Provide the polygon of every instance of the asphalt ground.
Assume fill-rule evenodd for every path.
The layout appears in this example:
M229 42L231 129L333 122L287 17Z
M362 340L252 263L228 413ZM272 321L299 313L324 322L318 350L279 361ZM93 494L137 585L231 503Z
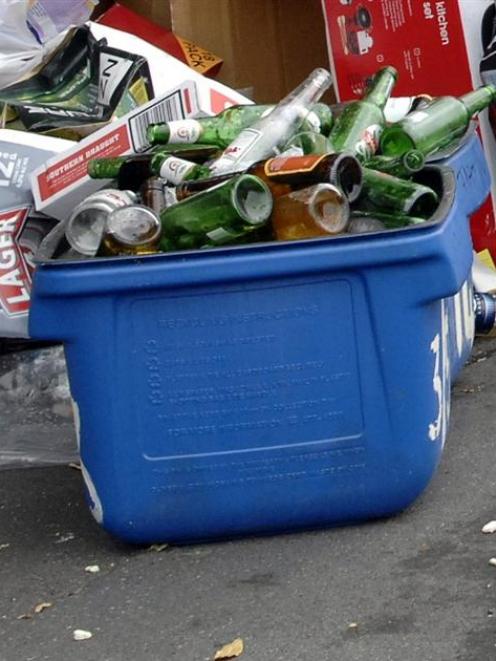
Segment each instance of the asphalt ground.
M496 404L496 341L478 341L471 362L465 368L453 389L451 425L441 464L429 487L409 510L391 519L324 531L183 547L130 547L109 537L93 520L82 498L81 473L67 464L25 469L12 468L0 471L0 661L208 661L223 644L241 637L245 646L240 661L489 661L496 659L496 567L488 562L496 553L496 534L481 534L482 525L496 518L495 408ZM45 444L71 456L72 431L64 408L47 400L45 415L20 413L0 390L0 419L9 421L2 443L15 441L19 454L26 435L46 433ZM75 628L92 632L90 640L74 641ZM84 571L89 565L99 565L99 573Z

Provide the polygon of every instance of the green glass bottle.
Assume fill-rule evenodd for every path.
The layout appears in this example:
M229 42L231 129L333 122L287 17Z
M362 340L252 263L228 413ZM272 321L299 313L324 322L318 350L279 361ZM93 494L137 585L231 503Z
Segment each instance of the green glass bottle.
M460 97L445 96L436 98L426 106L409 114L399 122L385 129L380 139L380 145L383 155L398 156L412 149L418 149L426 156L441 148L458 136L462 135L468 127L472 117L496 100L496 87L487 84Z
M89 161L87 165L87 173L91 178L100 179L113 179L117 178L121 170L125 164L131 164L137 175L142 172L150 176L150 172L149 165L153 154L148 153L146 154L137 154L108 158L100 158Z
M400 156L388 156L378 155L373 157L365 162L364 166L370 169L376 170L387 173L400 178L408 178L423 168L425 164L425 157L419 150L413 149Z
M337 119L331 131L329 138L334 150L340 152L346 151L364 160L371 157L376 151L380 134L385 124L384 108L397 80L397 71L393 67L387 66L377 72L368 90L362 99L347 104L343 111Z
M301 131L293 136L282 149L281 155L297 155L320 154L324 154L333 151L332 147L328 138L321 134L314 131Z
M122 167L124 166L135 171L137 176L142 172L147 172L148 176L152 174L149 168L149 165L152 159L156 154L178 156L196 163L202 163L217 153L217 148L211 145L199 144L192 145L186 144L178 144L176 145L162 145L159 147L155 147L152 151L140 154L131 154L115 157L98 158L90 160L87 165L87 173L91 178L100 179L114 179L118 177Z
M435 191L428 187L417 183L364 167L363 172L363 181L362 194L359 201L369 202L378 209L386 212L390 210L396 213L428 218L434 212L437 207L439 199Z
M425 223L427 219L398 212L394 212L389 213L377 210L355 209L351 214L351 220L348 229L348 233L360 233L368 231L379 231L382 229L401 229L401 228ZM370 224L365 220L372 221ZM365 228L369 224L369 228Z
M156 153L151 160L150 165L151 173L160 177L170 184L177 185L184 181L199 179L209 176L210 172L208 167L200 164L168 154Z
M228 108L215 116L192 119L185 119L150 125L147 130L147 139L152 144L196 143L200 142L221 148L225 148L238 136L240 132L271 112L275 105L239 105ZM312 107L304 122L305 129L328 135L332 125L332 112L329 106L323 103L316 103Z
M166 209L161 214L162 236L159 247L163 251L197 248L207 245L221 245L237 242L243 235L247 235L266 224L272 212L273 200L270 190L262 180L252 175L240 174L214 187L185 199Z

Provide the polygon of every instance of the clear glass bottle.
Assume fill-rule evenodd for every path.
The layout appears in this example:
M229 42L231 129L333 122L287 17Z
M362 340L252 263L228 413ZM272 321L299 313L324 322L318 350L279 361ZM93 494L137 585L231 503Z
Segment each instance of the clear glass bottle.
M242 131L228 146L219 157L207 163L213 175L246 170L252 164L270 157L279 152L284 146L293 133L299 129L309 112L313 103L317 102L322 95L331 84L332 80L331 74L327 70L320 68L314 70L299 86L280 101L270 113Z

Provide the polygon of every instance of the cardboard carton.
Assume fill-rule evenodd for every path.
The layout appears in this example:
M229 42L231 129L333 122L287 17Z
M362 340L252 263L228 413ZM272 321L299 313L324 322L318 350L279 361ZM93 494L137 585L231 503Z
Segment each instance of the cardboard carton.
M235 89L241 90L258 103L275 103L295 87L316 67L328 67L325 27L320 0L146 0L120 0L120 2L187 39L211 51L223 59L223 66L216 79ZM333 92L328 92L326 98L331 103L334 99Z
M32 257L42 238L53 227L53 222L48 218L33 218L33 201L30 188L29 174L49 157L72 146L72 142L56 138L5 129L0 129L0 322L0 337L27 337L27 322L30 300L32 271L34 267Z
M374 0L358 2L350 0L322 0L328 40L329 56L335 80L335 90L339 100L344 101L361 96L368 82L378 68L387 64L398 68L399 77L393 94L402 96L426 93L433 96L446 95L459 96L480 85L479 64L482 55L481 28L482 15L492 0ZM486 111L479 116L480 133L493 180L493 195L488 197L471 219L472 236L476 250L487 248L496 256L495 194L496 190L496 146Z
M141 54L147 58L157 98L116 120L77 143L74 147L61 155L50 159L32 174L33 194L37 210L61 220L65 219L72 208L85 197L109 184L108 180L93 180L86 174L88 160L99 157L112 157L141 152L149 147L146 138L146 127L151 123L189 117L213 115L231 105L250 102L247 98L219 83L194 72L186 65L169 55L135 36L93 22L91 29L97 38L107 38L110 45L118 41L122 48L128 48L130 52Z

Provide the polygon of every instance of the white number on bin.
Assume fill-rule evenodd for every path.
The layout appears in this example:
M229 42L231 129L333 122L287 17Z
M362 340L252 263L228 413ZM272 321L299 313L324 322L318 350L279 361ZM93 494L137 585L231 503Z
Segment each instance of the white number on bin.
M440 440L444 446L449 420L451 396L450 390L451 382L450 335L449 321L451 312L454 318L454 336L453 340L459 358L463 355L464 351L472 346L474 335L474 314L472 304L472 288L471 283L467 281L456 295L451 299L441 300L441 332L435 335L430 347L434 357L433 387L438 403L438 413L434 422L430 423L428 433L429 439L433 441Z
M436 335L431 344L431 350L434 354L435 358L433 382L433 387L438 403L438 414L436 420L429 425L429 438L433 441L440 439L443 446L445 440L450 410L450 363L448 342L449 338L449 324L448 313L444 299L441 303L441 332Z

